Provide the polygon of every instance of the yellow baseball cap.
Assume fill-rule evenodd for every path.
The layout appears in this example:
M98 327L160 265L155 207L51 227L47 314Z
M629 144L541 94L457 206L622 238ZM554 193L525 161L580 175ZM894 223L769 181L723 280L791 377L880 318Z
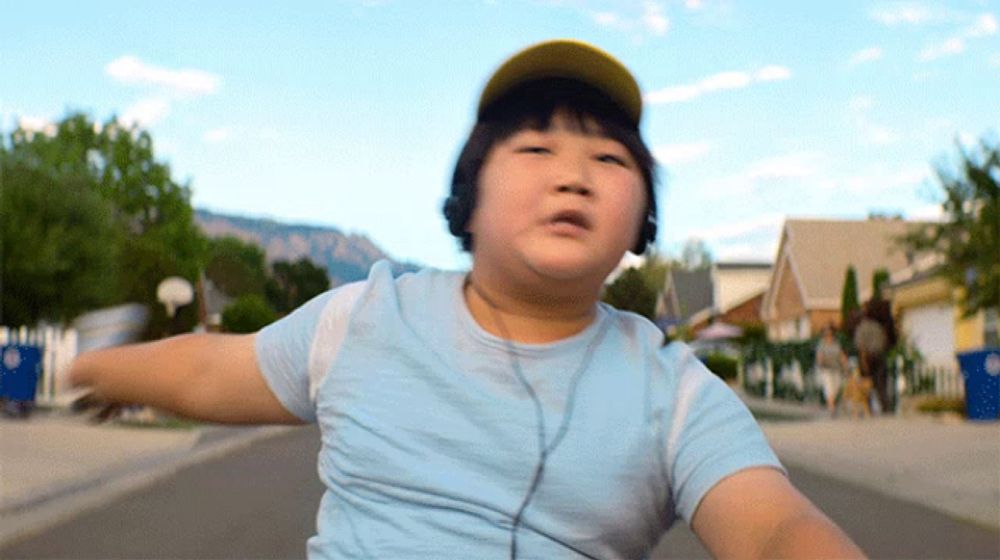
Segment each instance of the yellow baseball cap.
M570 39L559 39L542 42L528 47L509 57L493 74L482 91L476 117L480 117L488 106L513 88L528 81L545 78L561 78L574 79L596 88L621 107L637 127L640 121L642 110L642 98L637 81L628 69L614 57L589 43Z

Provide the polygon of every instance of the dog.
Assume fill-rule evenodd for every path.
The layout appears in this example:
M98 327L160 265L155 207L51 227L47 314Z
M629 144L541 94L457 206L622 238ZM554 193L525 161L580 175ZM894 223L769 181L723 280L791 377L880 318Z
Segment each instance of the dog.
M873 385L871 378L862 376L859 371L855 369L846 381L843 392L843 403L846 412L856 418L870 418L872 415L870 404L870 398Z

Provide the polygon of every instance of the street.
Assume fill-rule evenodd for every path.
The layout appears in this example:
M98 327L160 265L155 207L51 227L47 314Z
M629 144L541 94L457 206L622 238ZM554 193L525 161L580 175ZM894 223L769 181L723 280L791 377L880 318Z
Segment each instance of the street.
M311 535L322 488L314 473L319 434L314 426L273 437L219 459L189 467L170 478L0 550L1 558L304 558L306 539ZM793 483L847 532L871 558L1000 558L1000 533L950 518L925 507L882 496L865 489L791 467L790 473ZM709 557L686 527L678 525L668 533L653 552L652 559Z

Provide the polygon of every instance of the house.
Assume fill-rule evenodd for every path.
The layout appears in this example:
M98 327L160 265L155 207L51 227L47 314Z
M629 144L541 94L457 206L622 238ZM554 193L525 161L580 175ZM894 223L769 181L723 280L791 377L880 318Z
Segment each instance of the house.
M693 334L706 327L713 321L721 321L732 324L760 323L760 302L771 278L771 265L766 263L719 262L705 268L691 271L675 270L668 272L664 288L657 302L657 317L670 335L680 325L686 326Z
M932 367L956 368L956 353L988 346L999 346L997 310L981 311L970 317L964 317L957 303L958 295L956 290L941 273L942 258L938 255L928 255L892 275L888 292L900 332L908 343L919 352L925 365Z
M853 266L857 274L859 300L864 303L872 294L871 282L874 272L883 268L891 274L913 264L913 255L895 241L919 223L896 219L840 220L788 219L783 226L773 273L761 305L761 317L767 328L769 339L779 341L806 339L817 333L823 326L831 323L839 324L842 292L847 268Z

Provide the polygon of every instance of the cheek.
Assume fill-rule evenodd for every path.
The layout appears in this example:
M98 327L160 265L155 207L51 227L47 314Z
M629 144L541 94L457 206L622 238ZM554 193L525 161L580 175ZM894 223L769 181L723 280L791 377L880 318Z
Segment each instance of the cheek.
M629 182L618 186L615 190L616 195L614 202L617 209L617 213L624 226L630 223L635 225L634 231L637 231L645 219L645 211L647 207L647 203L645 189L641 183L637 184Z

